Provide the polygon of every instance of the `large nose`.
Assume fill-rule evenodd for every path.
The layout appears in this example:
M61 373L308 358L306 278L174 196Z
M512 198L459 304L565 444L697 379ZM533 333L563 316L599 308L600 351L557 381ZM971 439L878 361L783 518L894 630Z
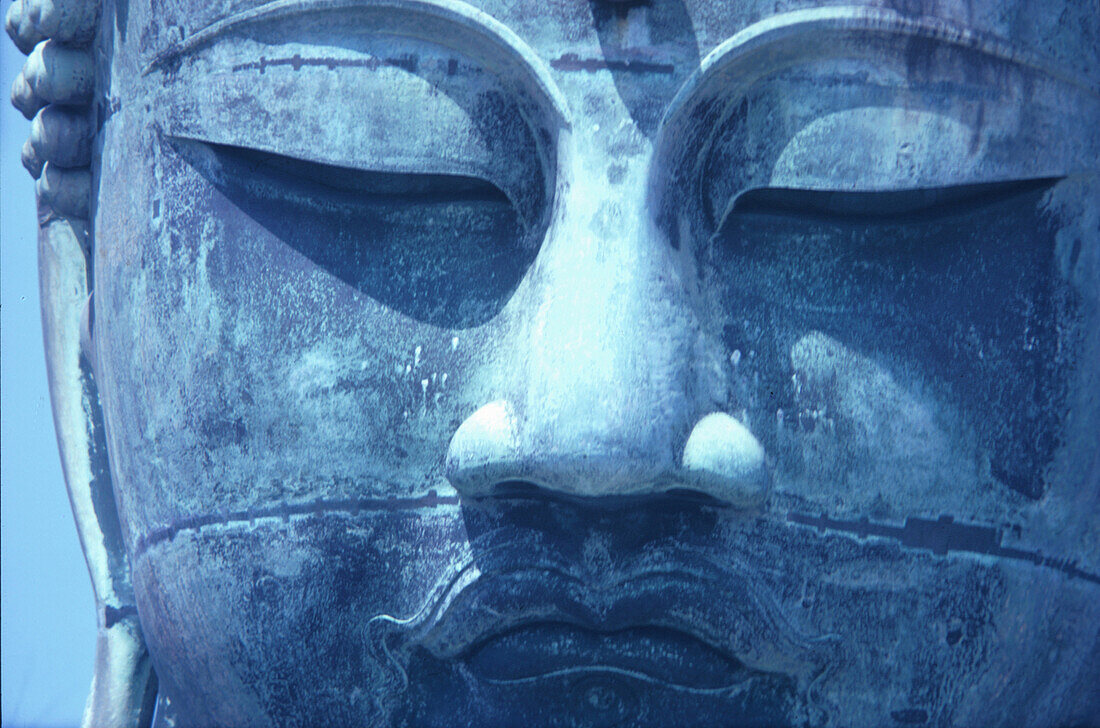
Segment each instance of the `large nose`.
M484 497L518 481L552 493L585 498L650 495L673 490L695 490L731 505L749 506L762 499L767 483L764 451L754 436L735 419L714 409L723 374L704 353L708 349L678 256L645 213L642 194L575 188L566 203L571 208L552 225L532 273L514 303L516 314L497 364L505 373L501 397L476 408L454 433L447 456L447 477L464 497Z

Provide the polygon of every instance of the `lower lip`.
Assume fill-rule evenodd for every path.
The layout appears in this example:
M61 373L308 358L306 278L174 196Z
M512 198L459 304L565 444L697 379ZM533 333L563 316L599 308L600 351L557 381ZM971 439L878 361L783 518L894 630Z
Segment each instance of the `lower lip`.
M563 623L540 623L520 627L492 638L474 647L467 657L467 663L473 672L484 679L502 682L526 681L567 672L612 671L635 675L655 682L698 690L719 690L742 682L751 673L742 663L684 632L656 626L646 626L603 632Z

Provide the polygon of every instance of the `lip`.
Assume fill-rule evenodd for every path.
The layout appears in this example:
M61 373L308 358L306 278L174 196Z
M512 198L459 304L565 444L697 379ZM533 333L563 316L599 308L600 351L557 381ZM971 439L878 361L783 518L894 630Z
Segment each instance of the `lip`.
M559 564L542 563L485 573L473 566L453 582L409 639L441 660L462 661L476 677L495 682L529 681L566 672L615 671L678 689L706 691L729 689L756 675L787 674L805 686L829 660L830 638L807 635L788 619L759 581L735 569L719 571L696 555L681 553L663 569L651 561L643 568L594 581L571 572Z
M679 630L650 625L603 632L561 622L539 622L509 630L473 647L465 657L472 672L486 681L517 683L566 673L589 672L614 672L672 686L706 691L727 689L756 674L736 659L724 654L690 634Z

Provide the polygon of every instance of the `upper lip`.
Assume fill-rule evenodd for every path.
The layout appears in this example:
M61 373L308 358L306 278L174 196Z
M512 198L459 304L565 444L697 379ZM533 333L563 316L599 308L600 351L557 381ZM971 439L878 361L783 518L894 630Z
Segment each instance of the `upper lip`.
M462 659L486 643L521 628L539 625L568 625L583 631L612 635L639 628L656 628L657 633L693 638L755 673L784 673L808 681L821 671L832 645L829 638L806 635L778 607L770 593L750 571L728 564L724 569L702 554L679 549L663 554L650 554L634 567L581 570L546 553L510 545L482 553L443 590L410 636L411 642L428 650L439 659Z

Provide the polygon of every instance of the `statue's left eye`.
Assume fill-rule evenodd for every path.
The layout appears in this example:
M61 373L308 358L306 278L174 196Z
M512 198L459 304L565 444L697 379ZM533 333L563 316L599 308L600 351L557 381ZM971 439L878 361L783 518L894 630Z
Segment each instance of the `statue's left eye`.
M1044 471L1058 445L1079 320L1076 297L1064 280L1054 227L1042 201L1056 179L1040 178L997 183L887 192L858 192L761 188L746 191L734 203L706 249L733 316L726 333L730 350L754 351L763 376L758 421L792 407L789 363L792 344L811 331L819 331L868 357L896 375L943 391L971 420L989 452L992 475L1023 495L1038 499L1044 491Z
M883 191L834 191L766 187L750 189L736 197L728 214L795 214L803 218L828 219L844 223L883 222L902 220L926 222L934 219L973 213L990 204L1036 190L1044 190L1056 182L1057 178L1037 178L991 183Z
M294 249L337 278L387 306L420 321L449 328L463 328L483 323L501 310L537 253L537 245L512 201L499 188L486 180L463 175L381 172L332 166L255 150L174 138L170 146L229 202L280 241Z

